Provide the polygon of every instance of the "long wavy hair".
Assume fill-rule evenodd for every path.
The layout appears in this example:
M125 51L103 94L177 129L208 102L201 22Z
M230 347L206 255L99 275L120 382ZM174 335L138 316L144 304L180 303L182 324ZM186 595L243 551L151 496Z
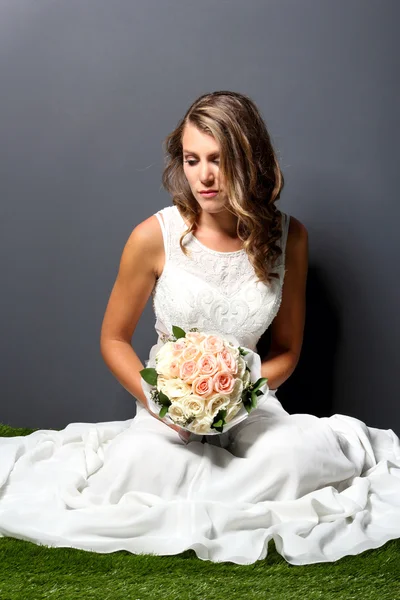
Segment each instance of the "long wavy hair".
M250 98L242 94L230 91L217 91L200 96L191 106L176 127L164 140L166 155L162 181L163 187L170 193L173 202L189 225L180 238L180 247L186 256L189 252L182 242L187 234L196 232L201 207L193 195L183 169L182 138L186 124L190 123L203 132L213 136L219 145L220 153L219 167L224 183L225 192L228 199L226 208L237 216L237 234L249 258L258 279L268 285L280 275L272 271L283 251L277 244L282 234L282 214L275 205L284 186L284 179L268 131L257 107Z

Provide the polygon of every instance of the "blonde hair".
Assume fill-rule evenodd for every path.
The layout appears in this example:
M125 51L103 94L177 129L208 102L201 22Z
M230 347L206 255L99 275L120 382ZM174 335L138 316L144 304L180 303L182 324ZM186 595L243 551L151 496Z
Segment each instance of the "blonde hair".
M180 248L188 256L187 248L182 244L185 236L196 230L201 209L191 190L183 169L182 139L185 127L189 123L203 132L213 136L220 146L220 168L228 201L227 209L237 216L237 236L241 240L258 279L267 284L280 275L271 272L282 252L277 243L282 234L282 215L275 204L279 198L284 185L284 179L265 124L254 102L248 97L239 93L228 91L216 91L199 97L189 108L175 129L164 140L166 154L166 165L162 175L162 184L172 197L173 204L177 206L189 226L180 238Z

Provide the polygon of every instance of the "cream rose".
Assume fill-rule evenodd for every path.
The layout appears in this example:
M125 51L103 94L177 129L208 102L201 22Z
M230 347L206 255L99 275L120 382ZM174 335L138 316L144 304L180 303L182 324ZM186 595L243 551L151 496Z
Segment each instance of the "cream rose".
M221 394L216 394L210 398L207 402L205 409L205 414L214 418L220 409L226 408L230 403L229 397Z
M168 409L168 413L172 420L181 424L185 423L189 415L187 414L185 405L183 400L174 400L171 404Z
M250 379L250 371L246 369L243 375L242 379L243 383L243 387L246 388L248 387L251 382Z
M232 391L229 395L231 404L236 404L239 402L241 402L241 398L244 386L243 385L243 381L240 379L236 379L235 382L234 387Z
M241 409L242 408L242 404L236 404L232 406L229 406L227 409L227 413L225 419L225 420L227 423L232 420Z
M202 354L202 355L197 362L199 370L199 375L205 375L212 376L218 371L219 367L219 363L216 357L212 354Z
M155 367L158 373L167 377L175 377L179 376L179 369L180 361L179 357L175 355L173 351L174 343L172 342L166 342L160 349L157 353L155 359Z
M191 392L191 386L185 382L178 378L174 379L168 379L159 377L157 383L157 388L163 392L171 401L174 399L181 398L185 396Z
M238 370L236 375L241 378L243 377L246 367L247 363L246 362L241 355L240 357L239 355L238 362Z
M206 434L210 432L211 425L213 421L213 417L207 416L205 416L200 418L193 421L190 425L190 430L197 434Z
M180 373L180 367L181 363L179 358L166 357L156 363L156 369L159 375L166 376L164 377L170 378L175 377L179 377Z
M157 364L162 361L172 359L173 355L173 342L166 342L158 351L155 358L155 361Z
M180 404L183 406L188 417L200 417L204 416L204 400L200 397L195 394L191 394L186 396L179 400Z

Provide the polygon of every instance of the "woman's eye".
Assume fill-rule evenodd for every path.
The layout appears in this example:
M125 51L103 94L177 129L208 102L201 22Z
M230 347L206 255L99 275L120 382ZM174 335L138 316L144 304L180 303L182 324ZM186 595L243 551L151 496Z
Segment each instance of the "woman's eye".
M187 161L183 161L190 165L191 166L192 166L198 162L199 161L193 160L185 160ZM219 160L213 160L215 161L211 161L217 164L219 164Z

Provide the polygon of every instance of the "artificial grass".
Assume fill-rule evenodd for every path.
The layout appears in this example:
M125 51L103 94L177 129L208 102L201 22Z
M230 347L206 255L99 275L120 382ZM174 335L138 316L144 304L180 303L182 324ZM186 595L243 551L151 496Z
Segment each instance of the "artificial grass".
M267 559L245 566L229 563L215 563L200 560L192 550L172 556L134 555L126 551L103 554L68 548L51 548L12 538L0 538L0 600L38 600L50 598L66 600L90 599L119 600L152 600L254 600L274 598L274 600L314 599L331 600L349 599L360 600L400 600L400 540L391 540L381 547L353 556L347 556L333 563L321 563L300 566L290 565L276 552L272 539L269 544ZM36 430L23 428L16 429L0 424L0 436L26 435Z

